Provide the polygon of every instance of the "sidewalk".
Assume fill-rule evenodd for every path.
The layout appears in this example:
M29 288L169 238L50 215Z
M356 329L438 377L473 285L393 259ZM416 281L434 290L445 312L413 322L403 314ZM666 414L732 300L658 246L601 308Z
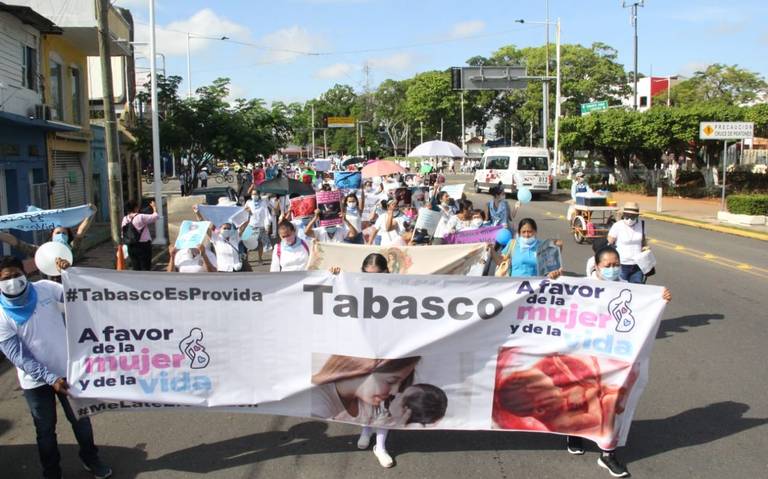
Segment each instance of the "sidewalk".
M752 226L734 225L718 221L717 216L721 203L719 199L699 199L668 197L662 197L662 213L656 213L656 197L624 192L615 192L612 197L617 200L620 207L627 201L638 202L642 215L648 218L725 233L761 240L768 241L768 225Z

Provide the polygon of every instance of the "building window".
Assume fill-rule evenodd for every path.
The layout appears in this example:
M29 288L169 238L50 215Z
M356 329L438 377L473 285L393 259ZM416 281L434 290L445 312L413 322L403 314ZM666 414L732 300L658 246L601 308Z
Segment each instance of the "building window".
M27 46L21 46L22 64L22 83L23 87L36 91L37 91L37 49Z
M52 109L51 118L55 120L61 120L63 117L63 100L62 65L52 60L50 60L50 67L51 101Z
M72 117L73 123L78 124L82 122L81 111L81 104L82 100L81 87L81 79L80 70L76 68L71 68L72 107Z
M642 107L647 107L648 105L648 97L646 96L641 96L639 99L639 106Z

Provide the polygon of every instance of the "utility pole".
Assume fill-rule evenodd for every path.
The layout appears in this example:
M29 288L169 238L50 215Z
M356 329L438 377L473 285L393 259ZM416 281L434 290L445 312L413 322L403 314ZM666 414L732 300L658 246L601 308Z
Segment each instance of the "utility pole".
M529 147L532 147L533 126L533 123L531 120L530 124L529 135Z
M191 63L190 44L190 40L191 36L190 32L187 32L186 51L187 80L188 92L188 98L192 98L191 70Z
M312 102L311 105L311 123L310 127L311 131L311 145L312 149L311 158L314 158L315 152L315 111L314 102Z
M443 118L441 116L441 125L440 134L440 138L441 142L443 140L443 136L444 122Z
M327 159L328 158L327 143L327 128L324 128L323 131L323 139L324 155L323 157Z
M423 121L420 121L420 143L423 143L424 141L423 135L424 135L423 125Z
M149 0L150 46L151 104L152 137L153 169L155 177L154 184L154 197L158 215L158 219L156 223L156 234L154 243L160 245L166 245L164 207L162 193L162 183L160 180L162 176L162 171L160 159L159 116L159 105L158 98L156 58L157 57L156 46L155 9L155 0Z
M623 8L631 7L631 24L634 28L634 75L633 79L634 85L634 99L633 106L634 110L638 110L638 50L637 17L637 12L638 6L643 7L644 5L644 0L638 0L628 3L627 0L623 0L622 5Z
M465 128L464 105L464 90L461 90L460 95L461 93L461 132L462 130L461 137L462 151L466 153L465 132Z
M545 22L546 39L545 68L545 76L547 77L542 84L543 92L542 133L543 137L542 142L544 148L548 149L548 133L549 111L549 37L549 1L545 0L545 13L546 17Z
M108 17L110 6L109 0L98 0L97 5L97 13L99 28L98 40L101 68L102 93L105 122L105 142L107 162L110 229L113 242L118 245L121 240L122 200L122 193L121 188L122 184L117 145L117 128L115 116L111 63L111 59Z
M557 193L557 176L560 168L559 133L559 129L561 110L561 48L561 28L560 19L558 16L556 24L556 96L554 132L554 166L552 176L552 192Z

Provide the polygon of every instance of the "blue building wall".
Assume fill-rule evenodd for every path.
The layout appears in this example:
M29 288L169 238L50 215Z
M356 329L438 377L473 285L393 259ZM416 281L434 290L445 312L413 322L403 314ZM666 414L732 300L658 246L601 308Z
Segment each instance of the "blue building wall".
M105 129L102 125L90 124L93 137L91 143L91 166L93 178L94 204L97 207L96 220L100 222L105 222L109 220L109 209L108 178L105 141Z
M0 169L4 170L7 196L7 213L13 213L25 211L28 205L32 205L31 183L48 183L48 176L46 158L46 141L45 130L36 126L17 125L11 122L0 121ZM32 234L14 231L19 237L28 242L32 242ZM37 206L46 207L42 204Z

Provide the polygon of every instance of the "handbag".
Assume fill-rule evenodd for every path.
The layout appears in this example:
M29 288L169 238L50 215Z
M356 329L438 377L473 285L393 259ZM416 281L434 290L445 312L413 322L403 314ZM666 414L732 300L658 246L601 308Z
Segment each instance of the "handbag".
M649 249L645 249L647 250L642 251L640 255L637 260L638 266L646 277L652 276L656 274L655 267L656 263L656 259L654 253ZM646 243L645 228L645 222L641 220L642 230L642 244L645 245Z
M496 277L508 277L511 269L512 253L515 246L515 240L511 240L508 249L509 253L503 255L501 262L497 265L495 273Z

